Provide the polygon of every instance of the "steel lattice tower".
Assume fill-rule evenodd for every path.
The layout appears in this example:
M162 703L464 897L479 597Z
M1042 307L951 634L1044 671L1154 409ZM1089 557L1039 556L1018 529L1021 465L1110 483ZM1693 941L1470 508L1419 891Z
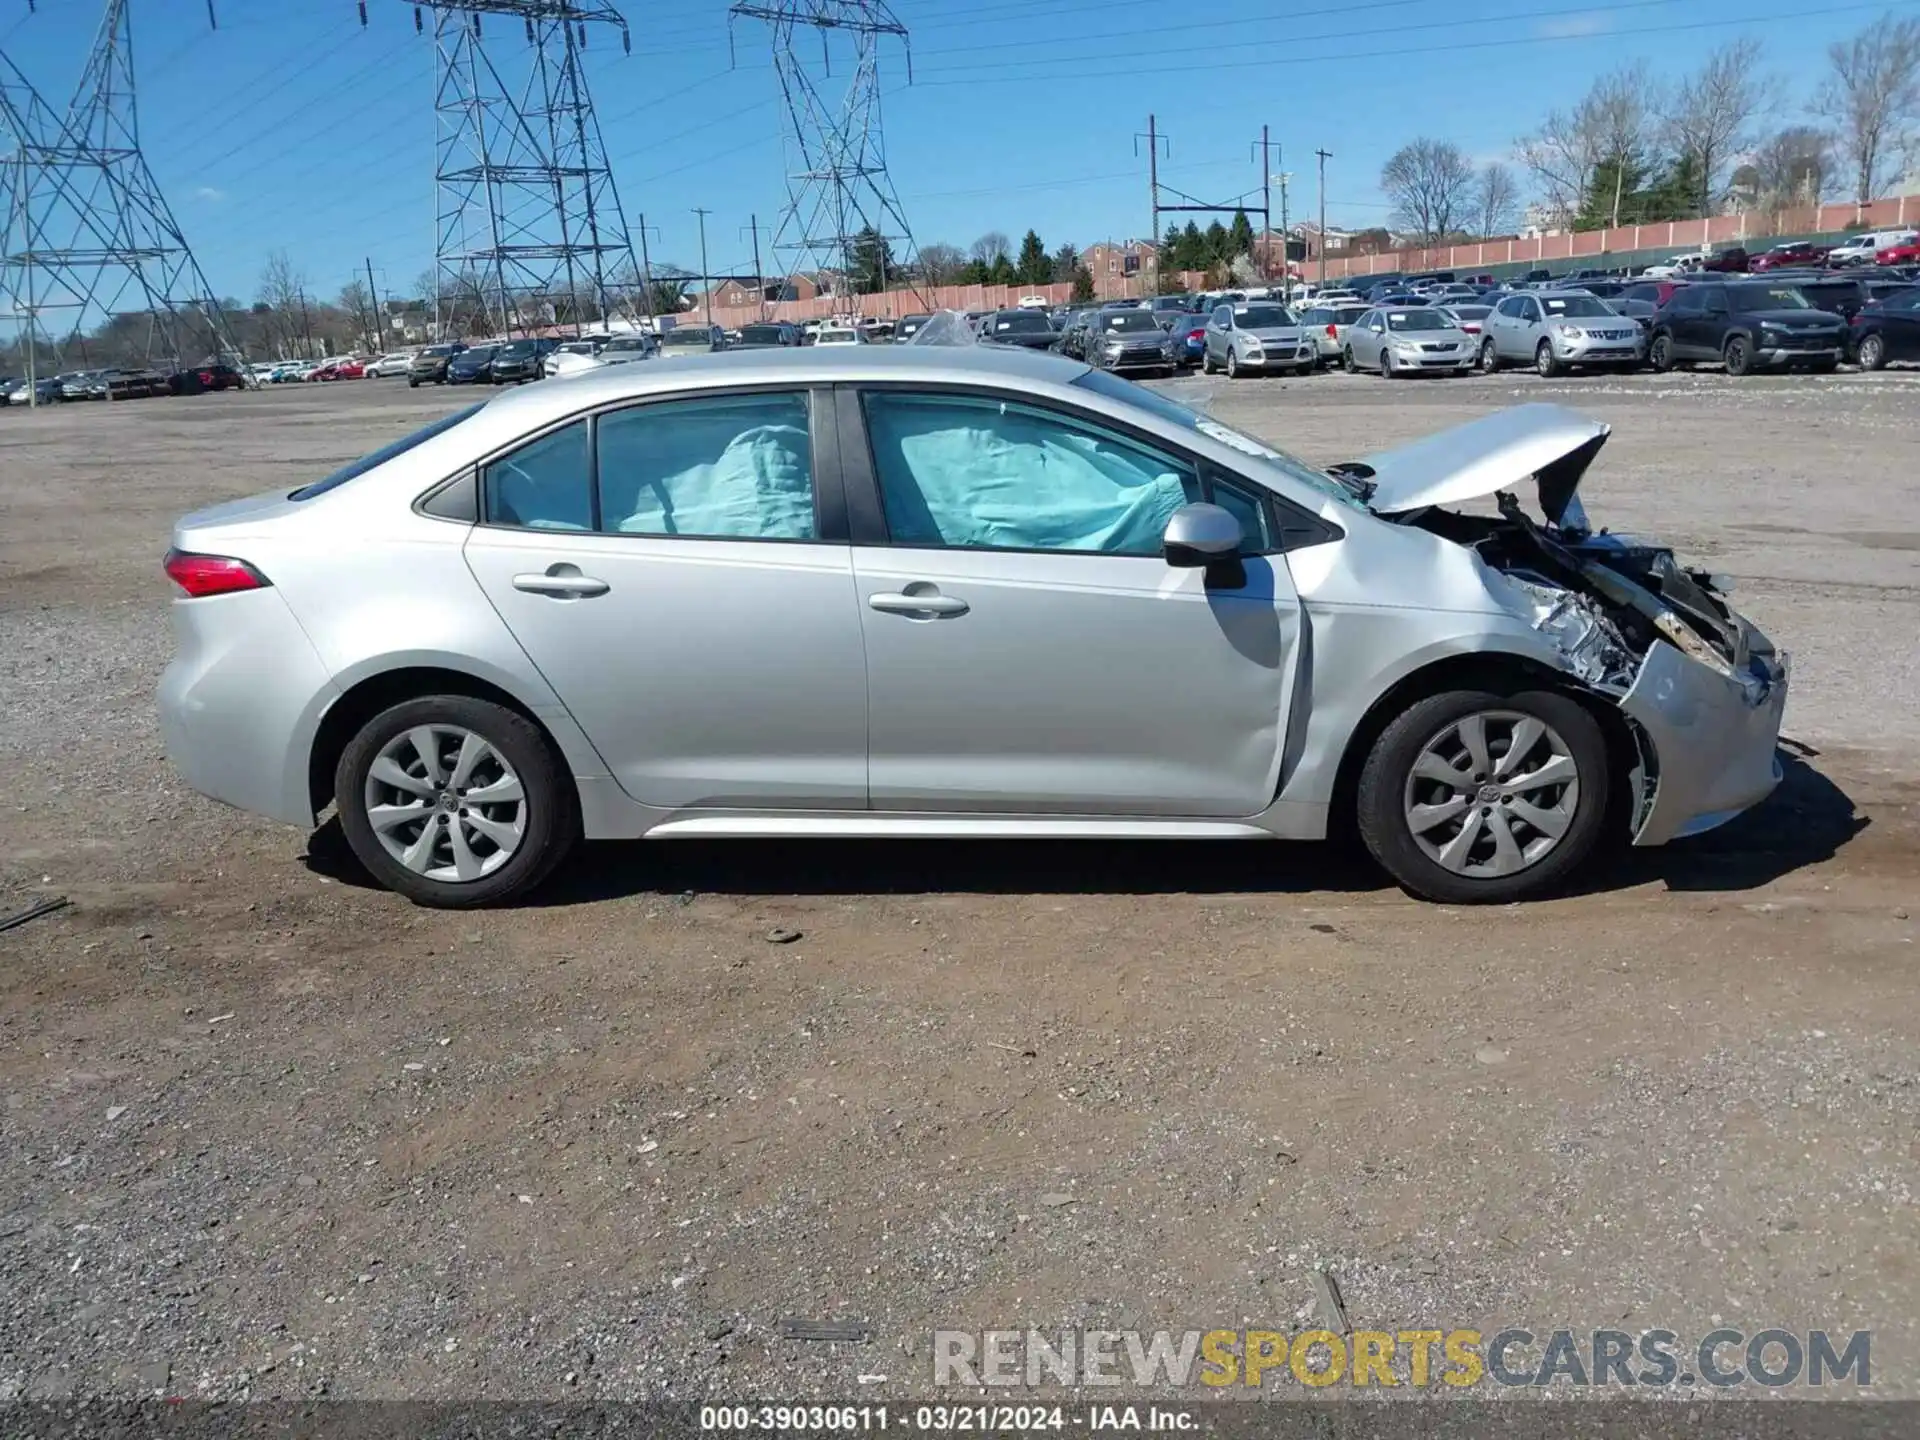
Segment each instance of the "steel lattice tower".
M57 366L75 346L84 347L86 332L110 320L132 317L143 326L146 360L178 364L191 357L240 358L227 323L144 159L138 133L128 0L109 0L89 60L66 115L56 112L9 59L0 54L0 118L14 145L0 167L8 218L0 258L0 306L27 325L38 327L38 315L50 312L61 319L51 332Z
M509 335L557 322L578 328L589 305L600 319L630 307L620 289L636 273L627 229L587 86L581 55L590 22L617 25L629 50L625 19L609 0L424 0L414 8L434 11L437 212L435 261L441 300L454 299L457 314L441 323L457 331L473 318L493 334ZM482 16L520 21L526 39L525 63L505 74L483 40Z
M891 247L895 263L910 274L916 259L914 243L886 165L880 103L879 48L883 37L897 37L905 47L908 33L884 0L743 0L731 7L730 17L762 20L771 32L774 66L784 100L783 141L788 163L787 202L775 227L774 254L788 257L787 271L835 272L846 287L856 266L856 247L863 231L879 235ZM853 71L844 91L837 99L826 94L799 54L817 33L823 78L830 73L829 37L836 32L849 36L853 46Z

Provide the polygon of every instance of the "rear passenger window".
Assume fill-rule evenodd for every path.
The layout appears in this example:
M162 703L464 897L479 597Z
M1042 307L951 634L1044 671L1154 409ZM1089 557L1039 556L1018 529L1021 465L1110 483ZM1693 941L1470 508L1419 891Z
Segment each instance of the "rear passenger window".
M550 530L589 531L593 526L591 473L587 422L575 421L484 467L482 482L485 516L490 524Z
M638 535L725 539L808 540L816 538L807 395L796 392L713 397L639 406L601 415L597 440L601 526L605 531Z

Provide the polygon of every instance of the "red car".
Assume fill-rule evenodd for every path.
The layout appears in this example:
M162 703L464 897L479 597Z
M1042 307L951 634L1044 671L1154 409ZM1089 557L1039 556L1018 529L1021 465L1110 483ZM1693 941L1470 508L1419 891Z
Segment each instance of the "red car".
M358 359L349 359L332 367L332 374L326 378L338 380L365 378L366 362Z
M1831 248L1806 242L1790 242L1775 246L1750 260L1748 270L1757 273L1780 267L1818 266L1825 263Z
M1920 241L1886 247L1877 251L1875 257L1875 264L1885 266L1913 264L1920 263Z

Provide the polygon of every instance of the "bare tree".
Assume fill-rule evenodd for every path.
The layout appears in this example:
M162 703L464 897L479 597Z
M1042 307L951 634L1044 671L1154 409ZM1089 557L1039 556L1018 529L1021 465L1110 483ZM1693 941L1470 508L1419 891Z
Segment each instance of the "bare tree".
M303 333L304 276L294 268L286 251L280 250L270 254L261 276L257 299L268 307L267 327L271 335L278 336L272 342L284 355L291 350L294 337Z
M1849 41L1831 44L1828 54L1832 72L1816 97L1816 109L1835 123L1840 152L1852 175L1855 201L1862 204L1877 196L1891 164L1911 141L1907 132L1920 118L1920 19L1885 15Z
M1737 196L1752 208L1763 210L1819 205L1833 175L1832 137L1818 128L1802 125L1783 128L1760 142L1748 163L1734 170L1733 188Z
M1381 172L1380 187L1392 203L1395 219L1425 242L1437 241L1457 229L1467 210L1475 173L1465 153L1455 144L1423 137L1406 145L1389 158Z
M995 259L1003 256L1010 258L1010 243L1007 236L1003 232L992 231L982 235L971 244L969 254L972 259L983 264L991 264Z
M1513 172L1505 163L1494 161L1482 166L1474 181L1470 197L1470 228L1477 238L1483 239L1511 233L1515 227L1519 200L1519 191Z
M1605 166L1607 173L1602 177L1605 193L1590 197L1597 207L1604 205L1610 227L1620 226L1629 176L1642 171L1653 144L1663 101L1662 87L1650 74L1645 61L1638 61L1601 77L1595 82L1582 106L1597 142L1596 164Z
M1565 226L1585 208L1593 173L1603 154L1602 122L1589 97L1571 112L1551 111L1536 133L1516 140L1515 153L1532 176L1551 222Z
M918 254L921 270L927 284L935 287L951 284L967 258L955 245L938 242L920 247Z
M1760 71L1761 45L1756 39L1742 37L1715 50L1700 69L1677 86L1668 102L1663 126L1668 142L1682 165L1688 167L1698 189L1694 200L1701 215L1711 214L1721 175L1733 154L1747 142L1752 124L1771 88Z
M356 277L343 287L336 302L339 308L354 320L358 342L371 350L379 349L378 325L373 312L373 302L365 281Z

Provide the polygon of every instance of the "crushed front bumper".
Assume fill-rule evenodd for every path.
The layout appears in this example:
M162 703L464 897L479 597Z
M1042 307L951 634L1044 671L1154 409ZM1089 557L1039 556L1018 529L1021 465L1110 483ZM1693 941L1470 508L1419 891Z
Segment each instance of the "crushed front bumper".
M1776 751L1788 685L1788 663L1785 654L1754 655L1743 678L1730 678L1692 660L1664 641L1654 642L1632 687L1620 703L1623 711L1637 726L1650 753L1652 794L1634 834L1634 845L1656 845L1716 828L1765 798L1782 779Z

